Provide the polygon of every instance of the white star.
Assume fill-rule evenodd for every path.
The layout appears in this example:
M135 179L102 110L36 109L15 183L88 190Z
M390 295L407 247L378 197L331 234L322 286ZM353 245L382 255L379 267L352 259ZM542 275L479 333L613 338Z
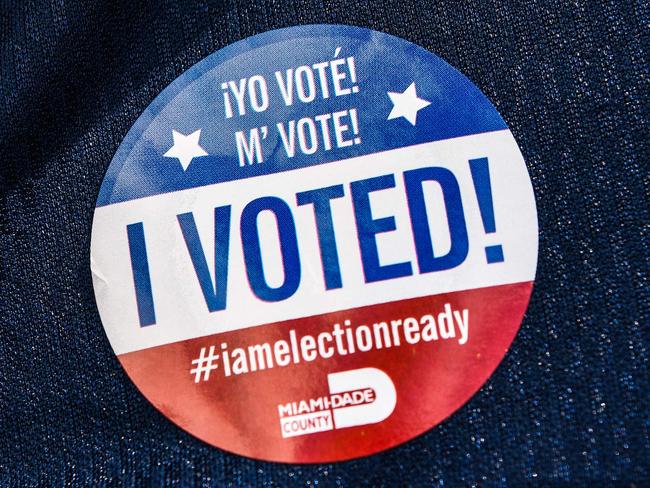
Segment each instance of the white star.
M393 107L389 115L387 120L403 117L409 121L412 125L416 125L416 120L418 111L430 105L429 101L419 98L416 93L416 86L414 81L403 93L391 92L387 93L393 103Z
M180 162L184 171L188 168L193 158L209 155L199 144L201 129L200 129L188 135L184 135L172 129L173 141L173 145L164 155L164 157L177 158Z

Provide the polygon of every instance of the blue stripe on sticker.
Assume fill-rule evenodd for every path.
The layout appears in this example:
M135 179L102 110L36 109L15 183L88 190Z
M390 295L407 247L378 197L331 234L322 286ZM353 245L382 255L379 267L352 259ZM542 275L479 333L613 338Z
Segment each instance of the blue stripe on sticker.
M207 57L179 77L156 98L132 127L113 158L97 199L97 207L149 196L239 179L281 172L422 143L505 129L506 125L488 99L464 76L440 58L413 44L393 36L356 27L313 25L267 32L231 45Z

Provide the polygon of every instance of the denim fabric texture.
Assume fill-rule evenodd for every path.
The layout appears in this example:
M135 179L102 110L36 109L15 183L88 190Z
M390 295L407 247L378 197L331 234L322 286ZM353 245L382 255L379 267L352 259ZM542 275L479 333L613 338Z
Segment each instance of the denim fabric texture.
M650 227L648 123L650 7L647 1L395 1L301 1L145 2L56 0L51 2L0 1L0 485L259 486L650 486L650 423L648 253ZM540 228L539 264L532 301L515 342L495 374L467 404L439 426L404 445L364 459L325 465L288 465L260 462L225 453L194 438L163 417L139 392L124 373L107 340L95 304L89 265L90 232L95 202L104 173L123 137L148 104L175 78L209 54L236 41L267 30L305 23L342 23L371 28L404 38L436 53L470 78L494 103L516 137L528 166L536 196Z

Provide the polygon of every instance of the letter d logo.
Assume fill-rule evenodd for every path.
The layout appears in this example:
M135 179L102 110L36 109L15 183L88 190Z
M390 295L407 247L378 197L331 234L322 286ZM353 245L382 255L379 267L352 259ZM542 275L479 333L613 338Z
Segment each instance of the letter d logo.
M375 401L368 404L333 409L334 423L337 429L381 422L390 416L396 406L396 390L390 377L382 371L376 368L363 368L343 372L328 374L328 380L330 395L368 388L372 388L375 393Z

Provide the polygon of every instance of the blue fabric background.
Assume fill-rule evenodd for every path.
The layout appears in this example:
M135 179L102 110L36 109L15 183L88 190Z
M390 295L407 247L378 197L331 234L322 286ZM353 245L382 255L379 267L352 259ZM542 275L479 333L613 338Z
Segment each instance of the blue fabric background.
M326 1L142 2L61 0L50 2L0 1L0 485L129 485L398 486L593 485L649 486L650 482L650 423L648 255L649 214L648 85L649 8L647 1L488 1L448 2ZM530 308L510 352L491 379L469 403L440 426L402 446L365 459L329 465L280 465L248 460L212 448L174 426L152 407L124 374L104 334L94 302L89 266L90 229L95 200L105 171L121 140L148 104L177 76L213 51L257 32L302 23L343 23L367 27L400 36L437 53L470 78L493 101L517 138L529 168L536 194L541 231L538 276Z

